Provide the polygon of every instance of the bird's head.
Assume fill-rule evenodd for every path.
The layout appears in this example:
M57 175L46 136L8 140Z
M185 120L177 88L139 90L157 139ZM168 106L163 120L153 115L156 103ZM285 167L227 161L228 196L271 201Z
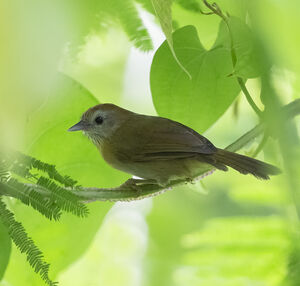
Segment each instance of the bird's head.
M113 104L99 104L89 109L85 112L83 114L80 121L72 127L67 130L70 131L82 131L92 140L94 144L99 145L105 140L109 138L127 119L131 112L121 108Z

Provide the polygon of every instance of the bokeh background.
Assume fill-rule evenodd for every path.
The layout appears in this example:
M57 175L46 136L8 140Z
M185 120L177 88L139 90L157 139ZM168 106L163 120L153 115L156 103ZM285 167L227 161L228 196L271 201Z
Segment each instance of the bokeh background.
M60 222L50 222L31 208L11 199L5 200L45 255L45 259L51 263L50 276L64 286L102 285L113 286L153 286L160 285L193 286L300 285L299 205L300 179L298 136L299 120L291 123L292 135L279 139L274 135L269 138L258 158L279 166L284 172L268 181L260 181L250 176L243 176L232 170L226 173L216 172L202 181L178 187L154 198L122 203L98 202L89 204L90 214L85 220L65 214ZM82 134L66 133L67 128L76 122L87 108L99 103L110 102L140 113L157 115L150 89L150 69L155 52L165 39L150 2L125 0L71 1L1 0L0 5L0 116L1 148L9 147L56 165L61 172L77 179L84 186L112 187L123 183L130 176L111 168L102 159L92 144ZM223 10L246 21L263 48L263 55L271 65L268 76L279 101L284 105L299 98L300 52L300 2L296 0L233 0L216 1ZM225 147L259 123L259 119L242 94L239 94L223 115L206 129L204 135L219 147ZM179 0L172 3L173 23L174 29L189 25L196 26L200 41L206 49L210 49L216 40L221 19L217 16L203 15L192 8L195 2L205 9L201 1ZM24 256L12 245L8 265L0 286L44 285L42 280L31 269ZM261 78L255 77L247 81L247 87L260 108L265 108L261 99ZM256 138L240 152L251 155L262 139ZM271 112L268 120L276 123L274 127L281 131L277 121L280 116Z

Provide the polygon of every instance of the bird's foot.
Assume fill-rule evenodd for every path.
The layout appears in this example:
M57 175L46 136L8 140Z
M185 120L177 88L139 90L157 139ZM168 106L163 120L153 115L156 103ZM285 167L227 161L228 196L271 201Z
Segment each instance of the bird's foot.
M139 188L143 185L152 184L156 184L156 181L151 179L137 179L131 178L129 179L121 185L120 186L119 188L128 188L135 191L140 193L141 192L141 188Z
M186 180L186 184L189 184L187 183L191 184L195 184L195 179L193 178L186 178L185 182Z

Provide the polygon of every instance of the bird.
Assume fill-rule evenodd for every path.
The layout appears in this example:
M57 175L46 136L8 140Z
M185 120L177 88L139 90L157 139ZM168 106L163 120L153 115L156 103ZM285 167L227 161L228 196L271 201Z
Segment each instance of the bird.
M71 127L67 131L82 131L93 143L97 147L105 161L114 168L142 179L128 179L129 185L136 186L137 182L158 184L160 186L166 186L174 180L183 180L190 181L202 170L214 168L226 172L229 166L242 174L250 174L259 179L268 180L270 175L276 175L280 173L280 169L272 165L253 158L218 148L207 139L188 126L164 117L139 114L110 103L104 103L92 107L83 113L79 122Z

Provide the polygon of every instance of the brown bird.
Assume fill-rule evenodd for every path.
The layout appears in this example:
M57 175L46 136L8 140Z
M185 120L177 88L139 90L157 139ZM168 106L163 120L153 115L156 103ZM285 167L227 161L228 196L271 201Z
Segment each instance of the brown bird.
M82 116L80 121L69 129L69 131L75 131L82 130L92 141L100 151L105 161L113 167L117 169L144 179L138 181L147 183L152 182L163 186L167 185L170 181L180 179L190 180L199 174L203 170L207 169L212 166L217 169L224 171L228 170L227 165L243 174L251 174L260 179L269 179L269 175L276 175L281 171L276 167L255 159L215 147L210 141L192 129L178 122L165 118L153 116L148 116L132 112L112 104L99 104L87 110Z

